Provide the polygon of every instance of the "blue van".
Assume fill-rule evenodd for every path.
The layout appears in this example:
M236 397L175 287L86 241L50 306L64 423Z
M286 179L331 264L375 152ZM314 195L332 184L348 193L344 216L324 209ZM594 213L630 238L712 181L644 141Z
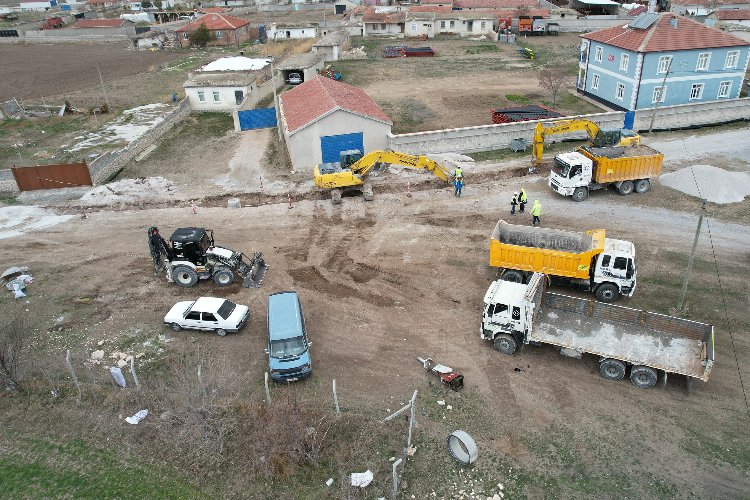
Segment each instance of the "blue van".
M292 291L285 291L269 295L267 320L268 330L268 360L270 376L275 382L292 382L309 377L312 373L309 349L310 345L307 336L299 295Z

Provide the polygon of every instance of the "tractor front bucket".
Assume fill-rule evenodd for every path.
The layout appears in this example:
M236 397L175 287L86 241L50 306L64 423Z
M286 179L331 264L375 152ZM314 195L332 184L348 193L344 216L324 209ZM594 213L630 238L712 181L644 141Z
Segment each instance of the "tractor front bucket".
M260 288L268 268L268 266L262 257L262 253L255 253L251 261L248 263L249 271L244 274L243 286L246 288Z

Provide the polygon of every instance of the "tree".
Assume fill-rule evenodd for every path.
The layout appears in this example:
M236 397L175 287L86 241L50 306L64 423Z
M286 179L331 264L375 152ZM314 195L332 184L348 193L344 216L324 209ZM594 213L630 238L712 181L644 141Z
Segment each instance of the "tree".
M549 65L542 68L539 73L538 80L540 87L552 93L553 101L554 106L556 103L556 97L559 91L567 84L571 78L564 64L557 64L553 62Z
M153 3L153 5L156 9L161 10L163 5L161 0L155 0Z
M201 24L194 32L189 35L189 39L190 45L201 48L206 46L212 39L211 34L206 27L205 24Z

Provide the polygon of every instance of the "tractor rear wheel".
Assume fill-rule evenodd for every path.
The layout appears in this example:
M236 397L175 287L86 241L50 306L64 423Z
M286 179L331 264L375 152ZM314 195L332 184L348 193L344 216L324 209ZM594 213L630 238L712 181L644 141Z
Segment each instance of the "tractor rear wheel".
M218 286L229 286L233 283L234 277L234 273L230 269L226 268L221 268L215 272L213 276L214 283Z
M175 283L180 286L186 288L193 287L197 283L198 279L198 275L195 270L187 266L178 266L173 269L172 274L172 278Z

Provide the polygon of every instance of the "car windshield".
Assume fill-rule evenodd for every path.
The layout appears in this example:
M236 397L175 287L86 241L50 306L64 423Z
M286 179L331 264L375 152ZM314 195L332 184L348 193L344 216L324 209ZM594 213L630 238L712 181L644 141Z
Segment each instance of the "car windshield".
M230 316L235 309L236 305L232 302L228 300L225 300L218 310L217 313L221 318L226 319Z
M270 356L276 358L282 358L298 356L305 352L307 347L303 337L299 336L299 337L277 340L271 340L271 347Z

